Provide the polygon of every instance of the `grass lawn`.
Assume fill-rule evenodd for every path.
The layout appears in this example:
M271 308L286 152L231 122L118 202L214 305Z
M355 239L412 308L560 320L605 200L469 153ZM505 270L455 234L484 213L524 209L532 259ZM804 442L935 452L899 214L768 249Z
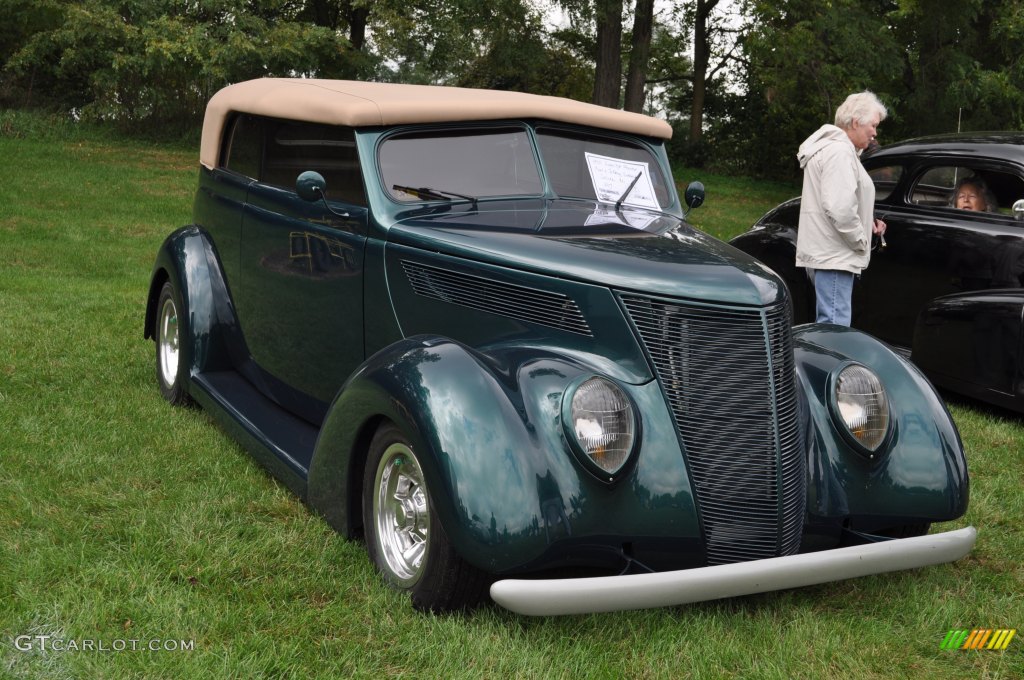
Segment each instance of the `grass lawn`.
M131 143L0 112L0 627L0 678L336 678L345 676L599 678L1024 678L1024 630L1004 652L939 650L940 642L951 628L1024 628L1023 425L1018 418L957 402L951 405L969 454L973 496L967 517L938 530L974 524L981 533L974 553L959 563L790 591L669 609L544 619L523 618L493 607L465 616L422 616L378 580L361 544L342 540L259 467L200 411L170 408L161 398L153 374L153 344L142 339L142 320L152 260L166 234L189 220L197 169L197 150ZM695 224L720 237L738 233L778 200L797 194L796 188L680 171L679 180L702 179L708 188L708 204L693 214ZM40 640L70 642L78 651L42 650ZM170 646L172 650L131 649L132 642Z

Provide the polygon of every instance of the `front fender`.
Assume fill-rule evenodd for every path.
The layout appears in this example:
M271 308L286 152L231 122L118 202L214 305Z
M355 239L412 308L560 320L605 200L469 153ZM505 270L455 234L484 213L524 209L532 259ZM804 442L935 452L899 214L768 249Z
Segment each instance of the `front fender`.
M811 522L850 518L855 527L867 530L914 523L952 520L965 513L969 497L966 461L958 431L941 398L920 371L877 339L851 328L822 324L809 324L793 329L797 376L807 397L811 417L807 434L808 456L808 514ZM871 369L881 378L889 396L892 434L875 460L870 460L844 441L829 407L829 377L851 359Z
M205 370L223 370L232 367L231 357L234 352L244 352L241 336L227 291L219 259L208 233L195 224L177 230L167 237L158 251L151 278L145 318L144 338L155 338L156 307L161 289L166 281L171 280L179 293L181 303L182 353L191 377Z
M568 554L600 544L605 548L647 536L686 542L695 563L703 560L699 525L687 474L671 419L657 384L623 385L644 417L642 446L635 467L614 485L598 480L576 462L563 435L561 415L562 394L574 380L596 372L570 358L530 348L499 349L483 354L446 339L419 335L394 344L370 358L348 382L332 406L318 440L309 475L308 502L341 532L350 535L359 527L365 447L382 418L393 421L401 428L418 454L434 506L449 538L464 559L492 574L571 561Z
M932 300L919 315L916 323L913 344L913 361L938 385L1019 411L1024 411L1024 306L1024 292L1020 289L998 289L945 296Z

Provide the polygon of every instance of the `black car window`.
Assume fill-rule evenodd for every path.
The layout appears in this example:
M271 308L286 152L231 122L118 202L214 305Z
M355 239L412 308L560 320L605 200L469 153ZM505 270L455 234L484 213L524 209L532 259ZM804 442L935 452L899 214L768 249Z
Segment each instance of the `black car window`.
M265 120L265 156L259 180L264 183L294 191L297 176L305 171L316 171L326 179L326 198L360 206L367 205L353 129L338 126L276 120Z
M538 141L547 175L556 194L563 197L573 197L615 202L626 192L630 195L623 203L657 209L668 207L670 200L670 193L659 164L653 154L645 147L622 139L543 128L538 130Z
M903 167L899 165L891 165L874 168L867 171L874 184L876 192L876 201L883 201L889 197L897 185L903 173Z
M980 211L992 214L1009 215L1013 202L1024 195L1024 180L1015 174L996 170L960 165L942 165L928 168L915 182L911 194L911 204L965 211ZM958 195L966 199L958 204Z
M447 201L488 197L537 196L542 190L538 166L528 134L524 128L503 127L450 130L437 130L398 134L389 137L381 144L378 156L384 188L396 200L405 202L420 201Z
M260 166L263 131L262 121L247 115L236 115L231 124L223 149L222 166L232 171L254 179L258 179Z

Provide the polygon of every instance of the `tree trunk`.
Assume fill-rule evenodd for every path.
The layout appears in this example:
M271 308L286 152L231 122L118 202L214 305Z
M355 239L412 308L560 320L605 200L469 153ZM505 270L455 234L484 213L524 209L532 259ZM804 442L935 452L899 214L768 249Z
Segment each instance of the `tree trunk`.
M618 109L621 84L621 41L623 0L597 0L596 5L597 41L595 59L596 63L593 103Z
M339 27L340 12L336 2L332 0L310 0L305 9L311 14L312 21L315 25L335 30Z
M362 50L365 43L367 22L370 9L368 5L364 6L354 7L350 5L348 14L349 26L349 40L354 50Z
M653 10L654 0L637 0L636 4L629 63L626 85L624 105L625 110L635 112L642 112L645 96L645 85L650 55L653 26Z
M708 30L708 18L719 0L697 0L694 27L693 93L691 109L689 142L692 144L700 141L702 137L703 117L706 88L706 77L710 56L710 48Z

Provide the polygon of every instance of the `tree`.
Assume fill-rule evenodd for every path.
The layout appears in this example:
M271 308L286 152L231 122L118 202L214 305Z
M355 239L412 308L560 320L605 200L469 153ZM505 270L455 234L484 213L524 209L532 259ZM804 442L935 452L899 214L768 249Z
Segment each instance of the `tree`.
M631 33L631 46L628 65L624 104L625 111L641 112L644 106L646 83L650 58L654 18L654 0L637 0L635 9L633 25Z
M621 53L623 0L595 0L596 40L594 88L592 103L608 107L618 108L622 82Z
M320 75L326 77L352 77L366 67L361 57L337 31L298 19L301 8L287 3L270 3L253 8L247 0L223 0L217 3L183 3L178 0L84 0L67 4L58 23L33 35L6 61L5 74L22 81L34 79L45 83L50 103L63 109L74 109L87 118L110 120L123 127L151 127L155 123L168 128L192 128L201 118L206 102L215 91L228 83L268 75Z
M503 2L490 6L489 28L481 32L480 55L473 59L454 80L453 85L527 92L586 100L591 95L592 79L589 66L550 36L544 28L539 14L520 2Z
M752 174L797 175L794 153L802 140L823 123L832 122L836 107L849 93L871 88L890 104L896 103L895 89L904 55L889 26L889 12L894 4L888 0L792 0L783 3L753 0L744 5L748 21L741 41L744 100L736 103L734 116L718 134L735 140L734 156L743 160L743 170ZM885 121L883 132L891 129L891 121Z
M370 0L307 0L302 8L296 15L298 19L311 21L315 25L337 31L347 30L349 43L354 50L362 50L366 41L366 36L371 4Z
M903 54L901 113L906 134L926 134L964 129L1017 129L1021 127L1024 102L1024 83L1020 56L1024 41L1021 31L1024 27L1024 4L1017 0L999 0L987 2L967 0L950 5L932 0L903 0L891 14L897 40L906 47Z
M695 4L691 6L693 31L693 61L692 96L690 114L690 129L689 140L691 144L699 143L703 134L703 119L710 63L715 33L723 29L712 23L712 15L720 0L696 0ZM726 62L724 58L715 68L715 73L724 66Z

